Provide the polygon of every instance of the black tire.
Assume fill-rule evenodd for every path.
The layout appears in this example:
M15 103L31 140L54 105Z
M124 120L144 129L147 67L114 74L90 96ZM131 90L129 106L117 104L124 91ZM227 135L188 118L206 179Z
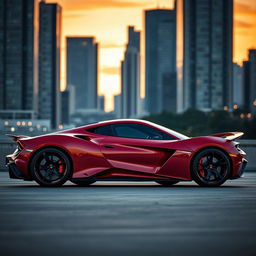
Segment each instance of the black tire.
M223 151L216 148L208 148L199 152L195 157L192 163L191 174L194 181L201 186L215 187L221 185L230 177L231 167L230 159Z
M157 183L163 186L167 186L165 187L171 186L178 183L180 181L165 180L167 181L163 180L165 181L156 181Z
M81 181L71 180L71 182L79 186L83 187L90 186L92 184L96 182L94 181Z
M30 166L30 171L33 178L39 185L49 187L55 187L63 185L70 178L72 174L71 165L70 161L67 155L62 151L56 148L51 147L45 148L37 152L33 157Z

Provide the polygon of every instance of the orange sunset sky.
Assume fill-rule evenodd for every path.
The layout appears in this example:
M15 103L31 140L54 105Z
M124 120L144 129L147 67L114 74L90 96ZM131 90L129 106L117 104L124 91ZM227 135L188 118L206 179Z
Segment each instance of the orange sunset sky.
M65 73L65 60L66 54L65 37L74 35L87 36L94 36L99 44L99 95L105 94L106 98L105 110L109 111L113 109L113 95L120 93L120 62L123 58L125 46L127 39L127 25L135 25L137 29L142 30L144 22L143 10L157 7L164 8L172 8L173 4L173 0L51 0L45 1L49 3L56 2L62 6L63 15L62 26L62 57L61 88L64 89L66 85L65 82L66 78ZM234 62L240 63L247 58L247 52L248 48L256 48L256 0L234 0ZM144 54L142 51L142 58Z

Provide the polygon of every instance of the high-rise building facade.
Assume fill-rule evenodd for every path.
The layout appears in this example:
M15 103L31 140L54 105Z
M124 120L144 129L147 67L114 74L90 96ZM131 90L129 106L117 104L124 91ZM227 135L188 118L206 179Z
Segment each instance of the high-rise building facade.
M68 125L70 122L70 91L66 90L61 92L61 124L64 125Z
M183 49L178 49L183 51L183 69L181 69L183 81L183 109L194 108L206 111L214 109L223 109L225 106L231 109L232 103L232 72L233 32L233 0L178 0L178 12L182 12L183 20L183 25L178 25L179 33L183 33Z
M68 125L70 124L71 116L76 112L75 109L76 98L75 91L75 87L73 86L69 86L69 88L61 92L61 124L64 125Z
M159 113L163 111L169 111L176 112L177 106L176 98L177 100L176 77L176 10L162 9L156 9L154 10L149 10L145 11L146 39L145 57L146 59L146 75L145 79L146 85L145 105L147 113Z
M95 37L67 37L67 88L72 85L75 87L76 95L76 110L81 109L97 109L98 99L97 93L98 89L98 81L97 77L98 71L98 45L95 41Z
M62 11L61 7L57 4L46 4L45 1L41 1L40 6L39 18L40 22L39 31L39 119L47 119L51 121L52 128L57 128L60 123L61 113L60 85L60 67L61 27Z
M98 109L102 111L105 111L105 96L103 95L99 95L98 98Z
M1 0L0 3L0 110L20 110L37 112L38 75L38 31L39 27L38 20L38 4L37 0Z
M124 59L121 63L121 117L126 118L136 117L138 116L140 96L140 32L135 31L134 27L130 26L128 28L128 43L126 47Z
M117 94L119 95L114 95L114 111L113 111L116 119L117 117L118 119L122 117L122 113L121 98L121 94Z
M244 96L244 107L246 111L252 112L256 113L256 49L249 49L248 57L248 61L243 62L243 78Z
M241 108L243 105L244 96L243 81L242 76L243 78L243 68L239 65L237 63L233 63L233 106L234 108L237 104L237 107Z

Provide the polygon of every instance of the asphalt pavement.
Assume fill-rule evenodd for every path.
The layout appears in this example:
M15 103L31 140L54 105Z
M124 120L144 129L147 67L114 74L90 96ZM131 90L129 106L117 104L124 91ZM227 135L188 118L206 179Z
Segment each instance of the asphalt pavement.
M163 256L168 255L256 255L256 172L246 173L243 179L229 181L219 188L201 188L192 182L180 183L172 187L163 187L153 182L141 183L119 182L96 183L88 187L78 187L70 182L60 188L41 188L36 183L9 179L8 173L0 172L0 255L73 255L117 255L121 256L132 255L148 256L153 255Z

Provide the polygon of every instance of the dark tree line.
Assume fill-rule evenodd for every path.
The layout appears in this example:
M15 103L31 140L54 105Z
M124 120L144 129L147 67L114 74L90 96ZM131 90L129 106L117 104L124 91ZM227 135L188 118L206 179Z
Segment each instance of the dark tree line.
M240 131L244 132L243 139L256 139L256 115L247 114L238 109L232 112L222 110L207 112L203 112L198 110L190 109L180 114L176 114L168 112L162 112L161 114L157 114L144 117L144 119L154 122L185 134L186 135L191 136L208 135L210 134L228 131Z

